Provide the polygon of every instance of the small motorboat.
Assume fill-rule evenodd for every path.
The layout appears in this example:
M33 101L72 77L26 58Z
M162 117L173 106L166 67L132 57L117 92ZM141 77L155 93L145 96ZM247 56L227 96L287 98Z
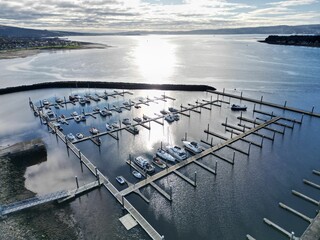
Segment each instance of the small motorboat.
M99 137L94 137L93 140L98 146L100 146L102 141L101 142L101 138Z
M133 170L132 173L136 178L141 179L142 177L141 173L137 172L139 171Z
M135 135L138 134L139 134L139 129L137 127L133 126L128 126L127 129L128 131Z
M76 136L79 140L80 139L84 138L84 135L81 133L77 133Z
M119 184L123 185L125 182L124 178L121 176L117 176L116 179Z
M71 116L78 116L79 114L75 111L71 113Z
M164 169L166 166L166 165L159 157L155 156L153 158L153 163L160 168Z
M81 121L81 117L78 115L73 117L76 122L79 123Z
M165 116L165 120L170 123L174 122L175 121L175 117L174 119L173 115L169 114Z
M72 142L76 140L75 136L71 133L70 133L68 134L67 135L67 139Z
M55 103L57 104L54 104L54 106L56 109L60 109L60 108L59 104Z
M142 107L138 104L136 104L133 106L137 109L141 108Z
M104 117L108 115L108 114L107 110L103 109L99 111L100 115Z
M122 121L123 124L126 125L131 125L131 123L129 119L130 118L124 118Z
M169 153L164 150L160 148L159 148L156 153L157 156L166 161L173 162L175 162L175 158L169 154Z
M140 117L136 117L134 118L133 119L133 120L139 123L143 121L142 120Z
M179 111L178 110L172 107L169 107L168 109L171 113L175 113Z
M81 121L86 121L86 116L85 115L81 115L81 117L80 115Z
M115 122L111 124L112 128L116 129L120 128L119 124L116 122Z
M79 101L79 102L81 105L85 105L86 104L86 100L84 98L80 98Z
M61 98L57 98L55 99L56 103L63 103L63 99Z
M186 149L192 153L197 154L203 151L203 149L201 148L197 142L193 141L191 142L187 141L183 141L183 143Z
M169 112L165 110L161 110L160 113L164 115L169 114Z
M91 128L90 128L89 132L94 135L99 133L99 130L97 128L93 127Z
M94 108L93 109L94 112L99 112L100 110L100 108L98 107L96 107Z
M43 105L49 105L51 103L46 99L45 99L42 101Z
M106 123L105 127L106 125L106 130L109 131L113 130L111 125L109 123Z
M231 110L236 111L246 111L247 110L247 106L245 105L240 105L232 104L231 109Z
M175 121L176 121L180 120L180 116L178 114L174 114L172 115Z

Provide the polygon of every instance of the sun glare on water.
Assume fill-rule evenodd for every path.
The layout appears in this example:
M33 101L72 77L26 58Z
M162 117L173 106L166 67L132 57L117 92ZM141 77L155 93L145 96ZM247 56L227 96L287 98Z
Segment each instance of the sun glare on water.
M170 82L170 78L173 74L176 63L175 46L166 39L158 36L152 36L148 37L139 38L138 41L139 41L133 53L133 56L138 67L139 72L146 81L152 83L157 83Z

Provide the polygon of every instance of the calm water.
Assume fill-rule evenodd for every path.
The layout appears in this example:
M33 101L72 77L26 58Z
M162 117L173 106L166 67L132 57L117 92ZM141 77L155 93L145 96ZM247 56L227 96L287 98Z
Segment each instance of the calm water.
M112 47L101 50L84 50L60 52L48 52L22 59L0 60L1 87L60 80L93 80L110 81L188 83L208 84L238 94L244 90L244 95L259 98L262 94L266 100L274 102L288 101L288 105L309 109L314 105L316 111L320 111L320 83L318 77L320 73L320 49L274 46L257 43L256 39L262 39L266 36L139 36L135 37L95 37L74 39L108 44ZM304 221L279 208L277 203L282 202L312 217L317 208L291 195L292 188L319 200L319 192L303 184L301 179L306 178L319 183L319 179L311 174L312 169L319 169L319 147L320 136L319 119L305 117L303 125L287 131L284 136L277 135L274 144L266 139L263 149L252 147L252 154L248 157L237 153L234 167L213 157L201 160L211 167L218 160L218 175L215 177L197 166L192 165L180 170L191 178L196 170L199 184L195 189L174 175L156 182L169 192L169 185L173 186L173 203L169 203L153 189L148 187L141 191L151 200L149 205L134 194L127 197L166 239L244 239L247 232L258 239L285 239L280 234L264 224L262 220L265 216L288 230L294 230L299 236L307 226ZM75 186L74 175L78 176L81 184L92 181L92 177L85 168L83 174L77 159L72 155L68 156L64 145L46 130L29 110L27 100L29 96L35 101L56 96L66 96L72 92L87 93L88 89L62 89L36 91L0 96L1 102L6 103L0 107L0 145L37 136L44 137L48 147L48 160L40 165L29 167L26 172L26 187L32 191L42 194L63 189L70 189ZM199 140L208 138L203 131L209 122L211 130L230 137L221 125L226 116L235 125L238 114L231 113L227 104L220 108L214 107L212 111L203 110L203 114L192 113L191 118L181 117L181 121L162 126L155 123L151 123L151 131L140 128L140 134L135 136L123 131L118 142L107 136L102 138L103 143L100 149L90 142L78 144L81 151L93 161L101 171L109 177L119 189L114 177L121 174L134 183L129 168L125 162L129 154L142 155L150 158L162 142L179 145L186 131L190 139ZM117 219L123 214L119 205L106 190L100 189L70 203L75 218L82 230L86 239L144 239L148 236L139 227L127 232ZM103 129L106 122L145 114L150 115L172 105L177 106L205 98L210 99L210 94L199 93L165 92L178 100L159 103L114 115L111 119L89 119L86 123L74 124L64 127L64 132L82 132L88 134L88 130L92 125ZM135 91L133 96L119 97L99 104L120 104L129 98L136 100L141 97L162 95L160 91ZM218 154L231 158L233 152L224 148ZM58 112L62 113L82 110L78 105ZM249 111L245 114L252 119L252 105L248 102ZM247 144L238 142L236 146L247 149ZM89 112L96 104L92 103L84 109ZM299 118L296 114L284 113L290 117ZM249 137L254 140L259 141L259 137ZM264 106L264 111L273 111ZM220 143L214 137L214 143Z

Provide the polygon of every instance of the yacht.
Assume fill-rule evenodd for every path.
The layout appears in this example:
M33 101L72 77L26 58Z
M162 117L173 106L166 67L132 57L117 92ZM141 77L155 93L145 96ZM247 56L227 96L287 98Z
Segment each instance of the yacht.
M119 124L116 122L112 123L111 126L115 129L116 129L120 128Z
M164 150L160 148L159 148L156 153L157 156L164 160L171 162L175 162L175 158L169 154L169 153Z
M99 130L97 128L93 127L91 128L90 128L89 132L94 135L99 133Z
M133 126L128 126L127 129L128 131L135 135L138 134L139 134L139 129L137 127Z
M56 103L63 103L64 100L61 98L57 98L55 99Z
M123 124L126 125L131 125L131 123L129 119L130 118L124 118L122 121Z
M133 170L132 173L136 178L141 179L142 177L141 173L137 172L139 171Z
M94 112L99 112L100 110L100 108L98 107L96 107L94 108L93 109Z
M75 111L70 114L73 116L78 116L78 113Z
M197 154L203 151L204 150L200 147L198 143L194 141L190 142L188 141L183 141L183 143L186 149L195 154Z
M116 179L119 184L123 185L125 182L124 178L121 176L117 176Z
M187 157L187 153L184 148L182 148L178 146L167 146L166 148L168 152L169 153L176 159L179 161L182 161L186 159Z
M48 100L46 99L45 99L42 101L43 105L49 105L50 104Z
M139 123L143 121L142 120L140 117L136 117L134 118L133 119L133 120Z
M68 134L67 135L67 139L72 142L76 140L75 136L71 133L70 133Z
M60 108L59 104L55 103L57 104L54 104L54 106L56 109L60 109Z
M94 137L93 139L96 143L99 147L101 144L101 138L99 137Z
M159 157L155 156L153 158L153 163L159 167L163 169L167 166L166 165Z
M86 121L86 116L85 115L81 115L81 117L80 115L81 121Z
M137 156L139 157L134 158L134 161L140 168L149 173L154 172L155 169L153 165L149 163L149 161L141 156Z
M245 105L240 105L232 104L231 109L231 110L236 111L246 111L247 110L247 106Z
M103 109L99 111L100 115L104 117L108 115L108 114L107 110Z
M54 120L56 117L55 113L50 110L46 112L45 116L50 120Z
M84 135L81 133L77 133L76 136L79 140L80 139L84 138Z
M84 98L80 98L79 101L79 102L81 105L85 105L86 104L86 100Z
M90 98L86 97L84 97L85 102L89 104L91 102Z

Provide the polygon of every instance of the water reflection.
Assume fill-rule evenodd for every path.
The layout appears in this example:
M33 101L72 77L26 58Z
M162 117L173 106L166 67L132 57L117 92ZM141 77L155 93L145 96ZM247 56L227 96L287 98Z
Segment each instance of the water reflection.
M133 57L135 62L138 67L140 73L146 81L154 83L168 82L171 76L173 75L175 66L177 62L176 53L176 48L174 44L173 44L165 38L160 36L151 36L147 38L138 38L138 44L133 51Z

